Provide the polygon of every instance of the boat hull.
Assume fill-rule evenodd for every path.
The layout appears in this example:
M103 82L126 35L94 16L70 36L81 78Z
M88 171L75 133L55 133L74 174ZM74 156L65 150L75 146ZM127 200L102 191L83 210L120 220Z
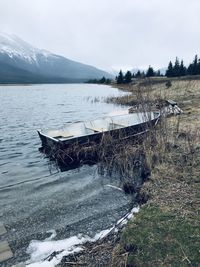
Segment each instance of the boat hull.
M72 138L66 140L62 140L62 141L42 133L42 132L38 131L39 136L41 140L42 144L43 147L47 147L53 149L57 149L59 148L66 149L74 145L81 146L89 144L99 144L102 140L102 138L110 137L115 140L119 140L131 137L135 137L144 133L145 132L149 131L159 120L160 116L158 116L150 121L149 121L141 123L141 124L129 126L124 128L107 131L97 132L96 133L85 136L83 136Z

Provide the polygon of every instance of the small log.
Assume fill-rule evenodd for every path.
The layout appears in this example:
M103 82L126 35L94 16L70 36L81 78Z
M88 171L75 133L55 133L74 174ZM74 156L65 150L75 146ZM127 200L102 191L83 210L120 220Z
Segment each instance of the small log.
M166 102L167 104L172 106L172 107L178 104L176 103L178 102L176 102L172 100L166 100Z
M0 263L5 261L13 257L13 254L7 241L3 241L1 242L0 243Z

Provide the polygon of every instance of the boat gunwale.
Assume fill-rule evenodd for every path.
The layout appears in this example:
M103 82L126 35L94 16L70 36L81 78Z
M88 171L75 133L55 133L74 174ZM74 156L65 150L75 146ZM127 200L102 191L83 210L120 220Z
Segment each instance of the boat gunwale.
M74 136L70 138L65 138L65 140L63 136L63 140L57 139L46 134L39 130L37 130L40 137L41 136L42 136L55 142L58 144L60 143L65 144L70 144L70 141L74 141L79 139L81 138L95 136L102 134L107 134L107 133L116 131L125 130L132 127L136 127L140 125L142 126L144 123L144 125L149 123L150 122L155 121L155 124L153 125L156 125L161 116L160 112L158 111L156 111L152 113L156 115L155 116L153 119L145 121L141 123L138 123L120 128L111 130L101 131L91 133L80 136ZM148 129L141 132L136 133L132 135L130 135L127 137L136 136L140 134L144 133L148 131ZM115 115L117 116L112 116L114 117L121 116L123 115ZM124 115L128 115L130 114L126 114ZM73 122L72 124L74 124Z

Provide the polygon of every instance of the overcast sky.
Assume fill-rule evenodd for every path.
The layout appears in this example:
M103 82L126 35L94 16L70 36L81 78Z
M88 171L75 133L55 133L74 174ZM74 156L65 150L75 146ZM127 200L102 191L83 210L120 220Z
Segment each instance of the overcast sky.
M186 63L192 60L195 54L200 54L200 0L107 0L0 0L0 30L4 32L13 33L37 47L42 48L67 57L71 59L98 67L107 70L124 68L123 69L138 67L141 68L147 68L150 63L154 68L165 67L171 59L174 60L176 56L183 58Z

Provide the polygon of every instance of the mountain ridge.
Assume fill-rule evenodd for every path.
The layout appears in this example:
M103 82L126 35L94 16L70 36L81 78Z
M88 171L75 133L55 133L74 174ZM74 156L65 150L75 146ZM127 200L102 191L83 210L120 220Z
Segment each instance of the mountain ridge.
M0 32L0 83L6 83L7 80L10 83L20 82L31 83L54 83L58 82L62 83L77 82L84 82L90 79L99 79L104 76L107 78L114 78L111 74L92 66L75 61L72 60L59 55L54 54L46 50L36 48L14 35L2 34ZM9 69L8 73L5 72Z

